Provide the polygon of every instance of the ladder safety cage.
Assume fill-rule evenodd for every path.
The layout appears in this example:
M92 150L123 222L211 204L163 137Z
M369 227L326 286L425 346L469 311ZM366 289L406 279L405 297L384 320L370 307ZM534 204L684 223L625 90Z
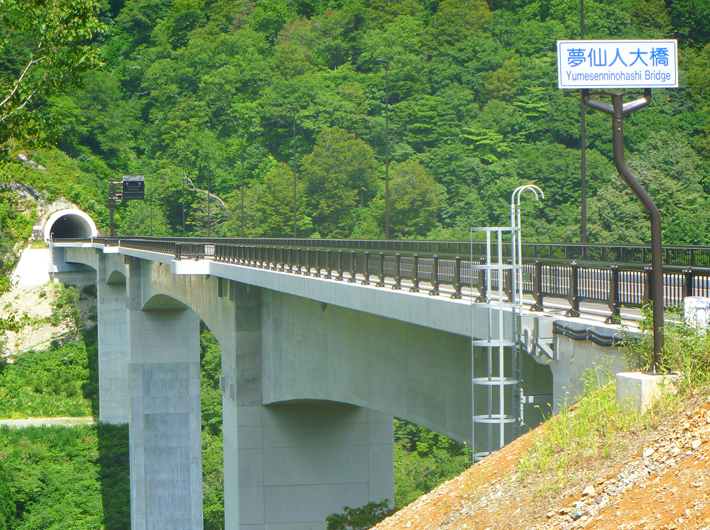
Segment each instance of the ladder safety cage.
M486 305L488 318L485 337L472 340L471 376L472 380L472 434L473 460L477 462L522 434L524 397L523 392L522 356L525 350L522 321L523 299L523 254L522 250L520 197L525 190L530 191L537 200L544 197L542 190L534 185L524 185L515 189L511 197L511 227L495 227L471 228L471 269L484 278L490 295L477 298L475 303ZM485 259L478 263L473 261L473 232L485 232ZM476 358L476 348L485 355L486 374L477 373ZM508 236L510 241L510 253L505 253L503 249ZM473 334L473 308L474 300L472 294L472 330Z
M471 228L471 233L484 232L486 240L484 264L471 263L472 271L477 271L485 277L485 283L488 287L488 297L472 303L472 319L474 303L487 306L487 322L483 338L472 339L471 377L472 383L472 429L473 461L479 461L515 438L519 435L522 422L521 362L519 305L517 301L518 291L517 286L518 272L515 260L504 258L503 247L507 239L514 248L517 227L499 227ZM505 282L506 275L512 283L509 287L510 298L506 295ZM476 361L476 357L484 359L485 370L481 369Z

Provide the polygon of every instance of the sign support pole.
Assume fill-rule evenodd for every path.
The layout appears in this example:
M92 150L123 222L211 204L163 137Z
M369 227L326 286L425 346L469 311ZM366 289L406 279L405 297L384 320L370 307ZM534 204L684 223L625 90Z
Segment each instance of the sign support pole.
M602 92L596 95L611 97L611 104L591 99L589 89L583 89L583 100L585 105L596 110L612 115L614 161L618 172L627 185L641 202L649 214L651 219L652 275L651 298L653 306L653 321L654 353L653 362L651 368L652 373L658 373L664 371L662 353L664 342L663 328L664 324L662 238L662 230L659 210L649 195L632 174L626 165L624 151L623 120L624 116L649 105L651 101L651 89L646 87L642 98L624 103L623 98L627 95L635 94L635 92L621 93L606 93Z

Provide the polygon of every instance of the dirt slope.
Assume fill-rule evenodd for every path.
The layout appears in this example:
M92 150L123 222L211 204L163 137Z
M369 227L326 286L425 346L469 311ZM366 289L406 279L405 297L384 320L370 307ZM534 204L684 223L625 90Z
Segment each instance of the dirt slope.
M587 478L572 479L564 491L556 493L547 488L544 475L521 480L517 470L518 462L531 441L546 425L541 426L408 506L376 526L377 530L406 529L413 530L458 529L561 529L584 528L604 530L631 529L710 529L710 400L705 398L689 405L687 410L666 420L654 430L642 433L630 433L611 458L588 462L582 474Z

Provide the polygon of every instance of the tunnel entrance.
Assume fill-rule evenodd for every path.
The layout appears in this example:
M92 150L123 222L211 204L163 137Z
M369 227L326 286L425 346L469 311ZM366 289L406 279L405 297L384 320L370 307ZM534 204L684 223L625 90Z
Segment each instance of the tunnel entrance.
M86 239L96 237L98 233L95 223L90 216L79 210L74 209L70 210L61 210L54 213L47 221L44 228L44 238L46 242L52 239Z

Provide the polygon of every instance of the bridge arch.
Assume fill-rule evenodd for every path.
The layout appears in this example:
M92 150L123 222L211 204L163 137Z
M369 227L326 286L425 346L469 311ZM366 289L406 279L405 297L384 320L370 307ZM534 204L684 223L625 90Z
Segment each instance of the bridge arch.
M67 238L86 239L95 237L99 234L96 225L91 217L83 211L76 209L65 209L54 212L46 222L44 228L44 240L47 241L58 238Z

